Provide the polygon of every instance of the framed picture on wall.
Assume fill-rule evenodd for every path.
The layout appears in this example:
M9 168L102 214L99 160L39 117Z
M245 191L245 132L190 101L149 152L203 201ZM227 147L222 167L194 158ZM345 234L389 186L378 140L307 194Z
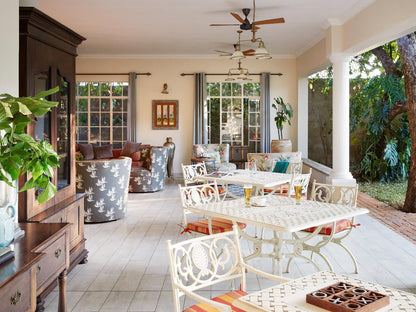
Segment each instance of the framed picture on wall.
M156 130L169 129L178 129L178 117L179 119L178 111L178 100L152 100L152 129Z

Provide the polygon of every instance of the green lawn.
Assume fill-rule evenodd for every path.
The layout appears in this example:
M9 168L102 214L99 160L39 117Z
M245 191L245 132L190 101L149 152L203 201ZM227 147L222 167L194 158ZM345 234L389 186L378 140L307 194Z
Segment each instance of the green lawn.
M372 197L392 206L399 209L403 206L406 194L407 186L407 181L401 181L403 182L389 183L384 183L380 182L372 183L359 183L359 190L366 193Z

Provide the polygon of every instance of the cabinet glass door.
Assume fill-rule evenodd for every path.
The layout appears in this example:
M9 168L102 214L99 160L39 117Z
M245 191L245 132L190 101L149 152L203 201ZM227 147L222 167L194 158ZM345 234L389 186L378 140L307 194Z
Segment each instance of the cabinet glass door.
M67 186L70 184L70 175L69 171L70 167L70 120L69 97L69 83L62 77L58 75L59 91L59 96L57 110L57 152L60 157L60 165L57 171L57 188L58 190Z
M34 124L34 137L37 142L44 140L51 144L51 122L50 124L51 116L51 112L49 112L44 115L36 117L36 121ZM42 91L49 90L49 75L45 73L41 73L34 76L34 80L35 92L31 95L33 96Z

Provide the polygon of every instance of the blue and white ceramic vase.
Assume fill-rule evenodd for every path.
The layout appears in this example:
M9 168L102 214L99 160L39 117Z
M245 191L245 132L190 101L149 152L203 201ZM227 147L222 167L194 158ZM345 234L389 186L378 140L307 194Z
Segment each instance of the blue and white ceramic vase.
M17 205L17 187L11 187L4 182L0 181L0 247L4 247L9 245L13 241L15 232L15 220ZM15 185L17 186L17 181L15 181Z

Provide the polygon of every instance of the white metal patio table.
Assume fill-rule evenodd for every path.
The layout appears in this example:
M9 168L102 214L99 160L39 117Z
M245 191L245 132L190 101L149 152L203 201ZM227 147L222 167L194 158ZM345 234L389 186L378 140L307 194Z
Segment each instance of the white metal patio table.
M242 170L241 169L228 172L215 172L210 174L194 177L198 180L204 182L215 181L219 184L223 185L227 188L227 184L234 184L243 185L248 184L252 185L254 189L256 194L264 195L264 188L271 190L270 194L272 194L280 185L291 182L291 174L269 172L261 171ZM232 196L234 194L228 193Z
M324 224L368 213L368 209L337 204L325 203L316 201L304 200L298 205L295 203L295 199L283 196L263 196L265 199L264 206L256 206L246 207L243 198L226 200L220 202L200 205L187 208L197 213L210 216L228 219L234 222L240 222L273 230L274 238L253 237L242 231L241 236L253 243L253 247L254 253L245 257L246 261L256 257L269 257L277 260L279 276L282 274L281 264L281 260L285 258L291 259L295 257L302 258L313 264L318 271L321 270L314 260L308 257L303 254L304 243L316 236L319 232ZM292 233L311 227L317 227L313 233L309 233L301 237L293 236L286 238L283 233ZM273 252L264 253L262 248L264 244L269 244L273 245ZM290 246L289 251L283 250L283 246ZM318 251L318 255L324 258ZM257 199L253 197L253 202Z
M325 311L328 311L315 306L306 302L306 294L339 282L343 282L360 287L386 295L390 297L390 305L376 311L398 311L405 312L416 311L416 294L410 293L374 283L365 281L345 275L338 274L333 272L322 271L287 282L247 295L236 300L233 304L238 307L248 312L266 311L279 312Z

